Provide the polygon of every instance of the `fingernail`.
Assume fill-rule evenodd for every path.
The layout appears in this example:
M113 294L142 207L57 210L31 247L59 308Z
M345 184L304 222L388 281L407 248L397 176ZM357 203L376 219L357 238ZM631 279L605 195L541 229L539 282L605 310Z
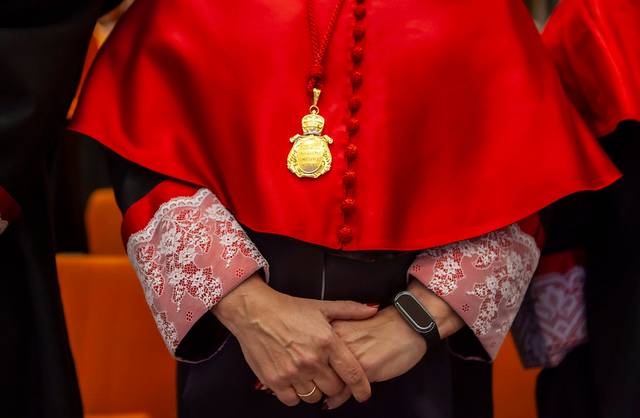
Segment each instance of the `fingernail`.
M275 397L275 393L271 390L272 389L267 388L263 389L267 394L274 395Z
M378 309L380 305L379 304L371 303L367 303L366 305L373 308Z
M265 387L264 386L260 381L257 381L254 386L254 389L257 390L264 390Z
M322 410L328 410L329 408L329 407L326 401L324 401L321 407Z

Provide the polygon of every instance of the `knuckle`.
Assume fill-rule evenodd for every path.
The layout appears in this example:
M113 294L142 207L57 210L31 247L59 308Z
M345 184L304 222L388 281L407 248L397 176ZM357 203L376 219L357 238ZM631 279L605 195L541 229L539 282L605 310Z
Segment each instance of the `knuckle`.
M299 365L300 367L308 370L317 368L320 362L320 357L317 353L311 352L306 354L299 360Z
M286 386L286 381L279 377L276 377L272 379L266 381L266 386L270 388L281 388Z
M278 378L283 385L285 385L292 381L298 374L298 367L297 367L293 365L288 365L290 366L286 366L281 370L280 370L278 374Z
M350 385L354 385L360 382L361 382L363 375L362 377L361 370L354 366L349 366L345 368L344 375L344 380L346 384Z
M278 387L282 385L279 381L279 377L278 375L274 373L270 373L270 374L264 376L264 382L265 386L273 388L274 387Z
M344 388L344 384L341 384L337 383L339 384L334 384L326 387L324 391L322 392L326 395L330 397L334 397L342 393L342 392Z
M340 321L336 321L333 325L333 329L336 335L340 337L342 337L345 333L345 328L344 323Z
M333 332L328 331L326 332L321 333L315 338L317 338L317 342L318 346L324 349L326 349L330 347L334 344L335 338L335 334L334 336Z

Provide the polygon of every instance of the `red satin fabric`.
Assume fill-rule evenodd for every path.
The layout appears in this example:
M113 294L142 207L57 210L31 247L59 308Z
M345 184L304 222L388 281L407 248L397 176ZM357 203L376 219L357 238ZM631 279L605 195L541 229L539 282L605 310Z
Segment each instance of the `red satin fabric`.
M310 105L305 89L311 55L303 0L233 1L173 0L137 0L97 58L86 84L72 128L100 141L129 160L178 179L210 188L241 223L257 231L280 234L331 248L417 250L476 236L518 221L563 196L580 190L602 188L619 176L568 103L531 19L520 0L405 0L401 1L367 0L362 86L358 92L363 104L359 112L358 157L353 166L357 176L355 191L356 208L348 223L353 231L353 240L343 247L335 234L343 222L341 208L349 110L355 1L346 2L327 56L326 81L319 108L326 119L325 133L332 137L333 169L317 180L298 179L285 168L292 135L300 132L300 120ZM317 9L326 11L319 21L326 21L334 0L318 0Z
M613 131L619 123L625 120L640 120L640 0L562 0L546 26L543 37L559 70L563 82L568 93L597 136L603 136Z

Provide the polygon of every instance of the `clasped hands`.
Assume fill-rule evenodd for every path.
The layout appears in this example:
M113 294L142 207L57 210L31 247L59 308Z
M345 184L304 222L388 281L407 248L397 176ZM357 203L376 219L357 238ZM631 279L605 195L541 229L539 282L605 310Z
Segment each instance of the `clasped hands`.
M427 349L425 340L409 327L393 306L385 309L349 301L323 301L293 297L276 291L268 286L259 276L255 275L246 281L219 302L211 311L234 335L240 343L245 359L264 387L270 389L282 403L292 407L302 401L316 404L326 395L324 408L335 409L353 396L358 402L365 402L371 395L370 382L384 381L403 374L412 368L424 355ZM462 321L446 303L418 283L412 283L410 289L424 303L426 299L443 338L462 327Z

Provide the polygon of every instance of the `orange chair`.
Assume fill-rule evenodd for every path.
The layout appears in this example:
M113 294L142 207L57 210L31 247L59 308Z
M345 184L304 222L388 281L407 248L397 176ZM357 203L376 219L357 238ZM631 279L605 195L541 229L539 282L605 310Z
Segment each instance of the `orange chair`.
M75 360L85 410L89 417L94 415L123 418L125 413L142 415L131 415L132 418L168 418L174 418L176 413L175 361L170 356L161 339L150 314L137 278L125 256L58 255L57 260L61 292L71 345Z
M536 418L537 415L535 401L535 388L536 380L539 370L537 369L524 369L523 367L511 336L509 336L506 340L494 364L493 373L494 408L494 418Z
M110 414L106 415L102 414L91 414L85 415L85 418L152 418L148 415L143 413L136 413L132 414Z
M103 188L105 189L98 189L91 194L88 200L85 215L85 220L88 244L90 254L113 255L121 255L125 253L120 234L120 228L122 221L122 217L116 203L115 197L112 189Z

